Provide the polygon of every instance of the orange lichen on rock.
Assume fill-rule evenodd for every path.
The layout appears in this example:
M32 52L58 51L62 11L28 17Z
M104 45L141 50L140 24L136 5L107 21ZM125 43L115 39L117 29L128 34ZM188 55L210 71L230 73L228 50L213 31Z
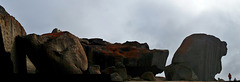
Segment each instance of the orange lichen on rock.
M140 56L140 54L147 53L149 52L149 50L135 47L127 45L112 44L110 44L108 45L101 48L103 49L98 49L99 51L107 55L119 56L129 58L139 58Z
M80 40L83 45L84 43L85 50L87 53L90 64L91 65L100 65L101 69L109 69L108 67L114 66L119 67L118 64L120 63L124 64L124 67L126 67L128 74L134 76L139 76L145 72L150 71L154 74L155 74L159 73L163 71L166 63L166 60L168 56L168 50L161 50L153 49L155 50L150 50L148 44L146 43L140 43L136 41L128 41L124 43L112 43L114 44L105 41L102 39L96 38L94 39L88 39Z
M49 33L41 35L43 36L50 36L54 38L64 34L65 33L67 32L59 32L57 33Z

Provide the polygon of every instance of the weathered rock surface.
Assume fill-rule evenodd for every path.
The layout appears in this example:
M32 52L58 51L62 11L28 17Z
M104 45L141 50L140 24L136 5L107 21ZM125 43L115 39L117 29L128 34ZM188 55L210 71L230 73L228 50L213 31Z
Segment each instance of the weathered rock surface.
M122 44L118 43L112 44L101 39L80 39L80 41L84 47L86 53L88 58L89 65L100 65L101 69L104 69L116 65L116 63L121 62L126 66L127 72L129 75L134 76L141 76L142 74L143 73L149 71L153 72L155 74L162 72L165 66L167 57L168 57L168 50L149 50L149 48L147 44L145 43L141 44L135 41L133 42L127 42Z
M23 64L27 62L26 61L24 62L25 59L23 58L18 58L21 57L22 53L17 49L16 45L18 45L18 43L16 43L15 38L18 36L25 36L26 34L26 33L24 29L18 21L12 16L8 14L2 6L0 6L0 46L0 65L1 63L0 73L13 73L26 72L26 65ZM14 72L13 70L14 67ZM11 56L11 60L10 58Z
M221 61L222 56L225 56L227 52L226 42L222 41L216 37L212 36L213 35L199 34L193 34L184 39L184 40L181 45L175 53L173 58L172 61L172 65L183 64L186 66L187 66L192 69L195 74L197 75L198 79L202 81L215 80L214 78L217 73L220 73L222 68ZM167 70L166 71L167 73Z
M197 81L198 79L198 78L190 67L186 66L183 64L177 64L175 65L170 65L166 67L165 72L166 80L171 81L178 81L182 80L189 81Z
M25 46L25 51L27 54L29 58L35 66L39 73L65 74L82 74L84 70L85 71L86 71L88 67L88 63L86 55L84 50L80 42L79 41L78 37L75 36L68 32L55 32L57 33L52 33L40 35L32 34L26 36L21 38L20 40L21 40Z

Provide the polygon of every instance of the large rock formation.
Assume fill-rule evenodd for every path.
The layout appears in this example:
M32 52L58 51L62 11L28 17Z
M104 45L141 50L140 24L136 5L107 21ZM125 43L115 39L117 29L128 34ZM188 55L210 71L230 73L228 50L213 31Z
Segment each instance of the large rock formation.
M17 48L18 43L15 40L17 36L25 36L26 34L25 30L24 29L18 21L12 16L8 14L2 6L0 6L0 46L0 64L1 66L0 71L1 75L3 73L12 73L13 71L13 66L14 68L14 73L22 73L26 72L26 67L25 62L26 64L25 57L27 56L24 56L20 49L21 49L19 45ZM10 58L11 56L11 60Z
M89 72L89 74L109 74L117 81L122 81L129 80L133 75L133 77L142 75L142 78L148 80L155 80L154 75L163 71L165 66L168 55L168 50L150 50L147 43L130 42L126 42L122 44L118 43L113 44L102 40L97 38L93 39L80 39L72 34L68 32L55 29L50 33L41 35L31 34L27 35L24 29L18 21L7 13L4 8L0 6L0 66L0 74L23 73L29 73L36 74L34 73L51 74L81 74ZM102 71L105 70L112 70L113 71ZM152 77L148 77L149 74ZM88 70L88 66L90 67Z
M22 45L25 50L24 50L31 61L32 61L39 73L55 74L59 73L60 74L82 74L84 70L85 71L86 71L88 67L88 63L86 55L84 50L80 42L79 41L78 37L75 36L68 32L56 32L54 33L50 33L41 35L31 34L20 38L19 41L21 41L23 45Z
M142 73L149 71L153 72L154 74L161 73L163 70L165 66L168 55L168 50L149 50L149 48L147 44L145 43L141 44L135 41L133 42L127 42L122 44L118 43L112 44L101 39L80 39L81 42L84 47L88 58L89 64L90 65L100 65L101 69L104 69L108 67L114 66L117 64L115 63L121 62L126 66L127 72L129 75L134 76L141 76Z
M199 34L193 34L184 39L184 41L183 42L174 55L173 59L172 60L172 65L175 65L182 64L188 67L193 70L193 72L197 75L198 79L202 81L211 80L215 80L214 78L217 73L220 73L222 68L221 61L222 56L225 56L227 52L226 42L222 41L216 37L212 36L213 35ZM165 73L172 72L170 71L166 70ZM167 78L170 78L172 77L168 77L166 74Z

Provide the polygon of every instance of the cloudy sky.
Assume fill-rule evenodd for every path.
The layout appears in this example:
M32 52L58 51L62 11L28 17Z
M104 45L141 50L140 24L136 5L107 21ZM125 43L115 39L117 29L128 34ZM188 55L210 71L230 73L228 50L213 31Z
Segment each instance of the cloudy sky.
M28 34L32 33L41 34L51 32L53 28L58 28L62 30L69 31L77 36L81 38L102 38L105 40L113 43L118 42L122 43L126 41L131 41L135 40L142 43L147 42L151 49L168 49L170 53L166 64L169 65L175 52L180 45L184 38L194 33L204 33L216 36L222 40L227 42L228 51L226 56L222 58L222 64L223 68L221 73L215 76L215 79L219 77L227 80L228 73L231 73L234 78L240 79L240 73L238 70L240 66L239 60L240 56L240 35L240 0L169 0L37 0L0 0L0 5L1 5L22 24Z

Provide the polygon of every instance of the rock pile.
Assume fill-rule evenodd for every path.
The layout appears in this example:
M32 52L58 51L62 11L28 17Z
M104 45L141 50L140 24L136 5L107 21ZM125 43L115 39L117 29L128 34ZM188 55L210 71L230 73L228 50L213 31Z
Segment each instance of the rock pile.
M174 55L171 65L165 67L169 51L167 50L149 49L148 43L140 43L136 41L128 41L124 43L111 43L99 38L94 38L90 39L84 38L79 38L69 32L55 29L50 33L40 35L34 34L30 34L26 35L26 33L24 29L21 25L15 18L8 14L2 6L0 6L0 74L61 74L70 74L93 75L106 74L110 76L112 81L123 81L132 80L137 81L150 80L148 81L157 80L192 80L190 81L201 80L206 81L211 80L215 80L214 77L216 74L221 72L221 57L226 55L227 51L226 42L222 41L214 36L203 34L194 34L187 37L183 42ZM165 71L166 79L163 77L156 78L154 75Z
M53 33L49 33L41 35L31 34L17 38L22 47L23 47L22 52L26 53L29 58L36 67L38 73L49 74L84 74L83 72L90 74L110 74L113 80L118 81L122 81L129 80L133 77L141 76L144 72L150 72L154 75L163 71L165 66L168 55L168 50L149 50L148 44L144 43L142 44L135 41L133 42L127 42L122 44L118 43L112 44L101 39L81 39L77 37L66 31L62 32L63 31L54 31L57 29L53 29Z
M112 80L118 81L122 81L129 80L133 77L139 77L146 72L150 73L153 75L162 72L164 69L168 55L168 50L150 50L147 43L142 44L135 41L133 42L127 42L122 44L118 43L113 44L98 38L90 39L81 39L66 31L60 31L59 29L55 29L50 33L40 35L34 34L30 34L26 35L26 33L24 29L16 19L8 14L3 7L0 6L0 45L0 62L1 66L0 71L1 74L5 73L10 74L14 73L19 74L29 73L34 74L34 73L41 74L107 74L111 75ZM146 74L141 77L145 78Z

